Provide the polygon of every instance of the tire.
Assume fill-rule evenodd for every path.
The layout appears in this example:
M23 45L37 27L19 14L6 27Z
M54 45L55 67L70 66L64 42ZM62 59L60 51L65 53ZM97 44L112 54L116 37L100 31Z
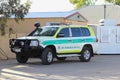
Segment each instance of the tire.
M17 54L16 55L16 59L18 63L26 63L28 61L28 57Z
M43 52L42 53L41 58L42 64L47 65L51 64L53 61L53 51L49 48L45 48Z
M87 47L84 47L81 53L81 56L79 58L81 62L89 62L91 58L92 53L91 48Z
M63 61L68 57L56 57L57 60Z

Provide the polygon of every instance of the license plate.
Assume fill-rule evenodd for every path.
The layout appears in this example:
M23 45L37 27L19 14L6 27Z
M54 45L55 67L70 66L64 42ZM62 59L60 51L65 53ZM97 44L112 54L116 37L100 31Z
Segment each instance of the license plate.
M15 52L21 52L21 51L20 47L19 49L14 49Z

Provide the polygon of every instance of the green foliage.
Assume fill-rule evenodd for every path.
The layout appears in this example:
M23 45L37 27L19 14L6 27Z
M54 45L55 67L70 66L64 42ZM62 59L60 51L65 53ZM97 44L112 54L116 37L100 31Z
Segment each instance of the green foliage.
M5 35L5 28L7 20L3 15L1 15L0 20L0 35Z
M120 0L105 0L111 3L113 3L117 5L120 5Z
M75 8L78 8L85 5L86 6L90 5L94 5L97 0L69 0L71 4L72 3L74 6L75 4ZM113 3L117 5L120 5L120 0L105 0L111 3Z
M115 4L120 5L120 0L116 0L115 3Z
M5 35L1 32L4 32L5 33L4 29L5 30L6 23L8 18L12 16L16 17L15 18L15 21L18 22L20 21L18 20L22 20L24 17L29 11L31 3L29 0L27 0L25 4L21 4L21 0L0 0L0 31L2 35Z
M87 6L90 5L94 5L96 0L69 0L74 6L75 4L75 8L78 8L85 5Z

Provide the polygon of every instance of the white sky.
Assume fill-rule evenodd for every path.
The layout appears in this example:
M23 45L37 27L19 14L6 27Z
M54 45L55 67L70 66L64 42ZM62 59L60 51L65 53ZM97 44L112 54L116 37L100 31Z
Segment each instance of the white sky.
M30 12L49 12L62 11L69 11L74 9L73 5L71 4L70 4L69 0L31 0L32 4L31 7Z
M68 1L70 0L29 0L32 2L30 12L52 12L65 11L69 11L74 9L74 6ZM97 3L99 5L104 3L104 0L98 0ZM23 2L27 0L21 0Z

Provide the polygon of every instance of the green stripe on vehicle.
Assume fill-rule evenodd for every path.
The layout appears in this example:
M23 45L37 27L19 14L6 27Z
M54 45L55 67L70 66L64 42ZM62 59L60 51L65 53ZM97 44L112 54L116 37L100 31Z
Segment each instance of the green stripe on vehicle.
M69 40L47 40L49 41L45 41L41 44L45 45L49 45L58 44L62 44L66 43L67 45L68 41Z
M61 40L51 40L43 41L42 44L45 45L49 45L62 44L74 43L78 43L91 42L95 42L95 38L86 38L86 40L85 38L83 42L83 39L72 39L71 42L67 39Z

